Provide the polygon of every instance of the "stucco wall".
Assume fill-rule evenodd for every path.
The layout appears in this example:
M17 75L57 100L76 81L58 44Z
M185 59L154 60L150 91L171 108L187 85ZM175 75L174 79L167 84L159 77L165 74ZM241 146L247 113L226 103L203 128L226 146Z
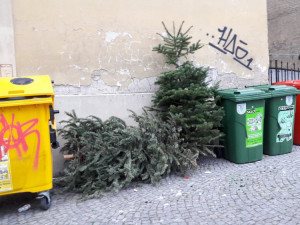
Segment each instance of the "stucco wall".
M194 27L191 33L195 39L201 39L205 47L196 54L195 62L200 65L210 66L216 70L213 79L220 80L222 86L235 86L237 81L231 82L232 79L237 80L240 86L246 83L258 83L267 79L268 55L266 6L266 0L213 0L209 1L189 0L159 0L145 1L129 0L125 1L119 0L108 1L102 0L97 1L91 0L82 1L78 0L64 0L58 1L36 0L27 1L21 0L13 0L16 40L16 54L18 75L39 74L50 74L57 84L79 86L92 84L92 74L99 73L101 81L99 90L92 91L102 93L114 86L113 92L131 92L144 91L144 85L136 86L136 82L152 83L147 79L158 75L162 72L164 67L163 58L156 53L152 52L152 48L162 41L156 33L164 32L160 21L165 21L170 28L173 20L179 25L182 20L186 20L186 27L193 25ZM222 29L227 26L224 39L232 28L231 35L227 42L236 34L236 41L231 43L227 49L236 51L238 45L249 53L241 62L248 65L249 60L253 60L249 66L251 70L234 60L235 54L228 53L224 54L209 45L209 43L217 44L221 35L218 29ZM245 54L244 50L238 49L237 55L241 57ZM226 41L222 41L219 45L223 46ZM67 92L64 88L58 93Z
M13 76L16 74L15 67L15 59L14 38L14 29L13 24L12 9L12 5L11 0L1 0L0 7L0 77L3 76Z
M269 40L270 60L278 60L291 63L295 63L296 68L300 68L300 31L299 27L300 15L300 0L288 0L284 1L280 0L268 0L268 18L269 36Z
M63 112L75 109L79 116L86 116L93 114L105 119L112 115L120 117L130 123L128 108L140 113L144 105L150 105L153 94L158 88L154 83L158 75L169 69L164 63L164 58L151 49L163 41L156 33L164 33L161 21L164 21L171 29L173 20L178 27L184 19L186 28L193 25L191 33L194 42L200 39L205 46L191 58L197 66L210 67L209 77L213 83L220 81L220 87L242 87L246 84L258 84L267 82L268 57L267 18L266 0L163 0L154 0L150 1L142 0L84 0L62 0L58 1L40 0L13 0L13 11L15 30L15 38L17 69L18 76L40 74L49 74L55 82L56 108ZM56 164L54 172L60 171L62 165L61 156L55 152L54 157ZM62 113L56 117L59 122L66 117Z

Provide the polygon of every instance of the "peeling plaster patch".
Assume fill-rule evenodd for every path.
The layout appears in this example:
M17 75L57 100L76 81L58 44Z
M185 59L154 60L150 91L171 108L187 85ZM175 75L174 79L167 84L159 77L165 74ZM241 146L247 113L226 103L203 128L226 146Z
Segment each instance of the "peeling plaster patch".
M133 38L132 35L127 32L123 32L122 35L123 36L128 36L132 39Z
M80 93L80 88L78 87L73 86L69 85L55 85L54 87L54 91L56 94L57 95L79 95Z
M75 65L69 65L69 67L74 68L79 70L83 70L82 69L80 66L73 64Z
M158 91L159 87L159 86L155 84L157 77L151 77L147 78L141 79L134 78L132 79L132 83L127 87L128 91L133 92L140 92L141 90L144 92L154 93L154 92Z
M165 32L163 32L160 34L164 37L168 37L168 34Z
M219 58L219 62L220 62L222 66L222 70L224 71L228 71L228 62L227 64L224 60L220 60Z
M117 85L113 86L108 85L102 80L101 75L107 75L108 71L102 69L100 70L95 70L92 75L91 85L87 86L79 86L77 87L69 85L54 85L54 92L58 95L86 95L109 94L120 94L127 93L125 94L144 93L153 93L158 90L158 86L154 84L157 78L158 77L152 77L141 79L133 78L129 79L133 82L127 87L122 87L121 82L117 82ZM126 71L125 69L125 73L129 73Z
M78 28L73 28L73 32L74 31L84 30L80 27Z
M246 85L250 83L252 84L253 82L252 83L249 79L238 77L236 74L232 73L227 73L229 74L224 74L220 75L216 81L216 82L220 82L220 88L244 88L245 86Z
M267 67L263 66L262 67L259 63L258 65L255 66L259 68L259 72L260 71L263 73L267 72Z
M213 85L217 84L219 81L219 87L222 88L244 88L246 84L247 85L256 85L266 83L269 81L266 81L264 76L256 76L256 78L255 78L250 74L245 75L244 77L240 77L238 76L234 73L229 73L219 74L217 69L213 68L211 68L208 72L208 76L206 80L206 81L210 81L210 86Z
M133 38L132 35L127 32L120 33L114 32L106 32L106 34L105 41L107 42L111 42L115 40L118 36L123 36L123 37L127 36L132 39ZM98 31L98 35L101 35L101 33L102 32Z
M116 85L107 85L102 78L102 76L109 76L108 71L103 69L93 71L91 78L91 85L87 86L79 86L77 87L69 85L55 85L54 90L57 95L88 95L111 94L123 94L146 93L155 93L159 88L159 86L155 84L157 77L149 77L141 79L135 78L130 77L130 71L126 69L120 70L118 71L119 73L125 75L125 79L123 80L116 81ZM242 88L246 85L253 85L265 83L265 76L256 76L256 78L249 79L238 77L235 73L231 73L219 74L217 69L211 67L208 71L207 81L212 85L219 83L220 88L231 88L235 87ZM124 81L130 81L130 84L128 86L124 85Z
M148 39L154 40L158 40L158 39L157 35L151 35L153 36L148 36ZM152 46L151 49L153 48Z
M117 38L119 35L120 37L120 33L112 32L106 32L105 42L106 41L107 42L111 42Z
M88 72L89 70L90 69L86 67L84 68L83 68L77 65L73 64L74 65L69 65L70 68L74 68L78 70L85 71L83 72Z
M130 71L127 69L121 69L117 72L121 75L126 75L130 76Z
M218 78L218 73L216 69L210 69L209 71L208 69L208 74L206 80L206 82L211 81L210 83L212 83L212 85L216 83L216 81Z
M244 76L246 79L251 79L252 78L251 74L248 74Z

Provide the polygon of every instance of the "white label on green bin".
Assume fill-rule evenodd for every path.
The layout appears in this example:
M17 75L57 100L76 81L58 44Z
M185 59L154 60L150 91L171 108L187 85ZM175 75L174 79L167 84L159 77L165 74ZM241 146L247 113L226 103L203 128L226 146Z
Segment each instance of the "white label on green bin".
M284 140L288 141L292 139L293 134L293 130L294 112L294 106L292 105L290 106L280 106L278 110L279 110L278 118L278 122L280 127L280 131L277 134L276 138L276 142L283 142Z
M293 101L293 96L286 96L286 103L288 106L292 105Z
M241 115L243 115L246 111L246 103L239 103L241 104L237 104L236 108L237 106L237 113Z
M246 143L246 148L253 147L257 146L262 145L263 141L263 125L264 111L264 107L260 107L260 108L247 109L246 112L246 128L247 132Z

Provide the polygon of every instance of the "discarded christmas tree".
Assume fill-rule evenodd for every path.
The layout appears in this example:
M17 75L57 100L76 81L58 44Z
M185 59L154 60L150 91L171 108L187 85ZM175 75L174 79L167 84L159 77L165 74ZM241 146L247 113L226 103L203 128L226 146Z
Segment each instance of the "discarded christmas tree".
M174 172L184 175L191 168L196 167L196 160L199 154L210 152L208 146L221 135L217 128L224 113L215 103L214 96L217 86L209 87L206 81L207 70L193 66L192 62L187 61L180 65L178 59L193 53L202 47L199 41L191 46L189 41L191 37L187 35L190 28L183 34L181 25L179 31L173 35L165 28L167 32L167 37L163 37L166 44L157 46L154 50L165 55L168 64L176 66L174 70L163 74L156 83L160 85L160 89L156 94L154 104L161 109L160 114L152 114L145 110L140 116L133 112L131 116L138 125L134 127L128 126L120 118L112 117L105 121L95 116L90 116L86 118L78 118L75 112L67 113L70 119L60 122L65 125L60 130L60 135L65 141L64 145L60 151L65 154L72 154L74 158L66 162L64 176L56 179L56 184L70 190L81 192L91 197L97 196L105 191L116 191L128 186L134 181L142 181L148 183L157 184L163 178Z
M129 185L134 181L142 181L147 183L158 184L161 180L172 172L176 172L183 175L188 169L196 166L194 162L195 157L193 152L188 149L183 148L180 144L180 135L174 121L170 120L164 122L160 118L150 114L146 110L140 116L133 112L131 116L138 125L134 127L127 126L124 121L116 117L112 117L105 121L95 116L91 116L84 118L79 118L74 111L67 114L69 119L61 122L64 126L60 131L60 135L66 141L60 152L66 154L71 154L75 157L70 160L66 161L64 175L56 180L55 184L69 190L80 192L91 197L100 195L105 191L117 191Z
M203 47L198 40L194 45L189 41L193 38L188 34L192 27L189 27L186 31L182 31L184 21L177 32L173 23L173 33L170 32L163 23L166 35L159 35L163 38L164 44L160 44L152 50L164 55L166 59L167 64L175 66L175 69L164 73L159 77L156 83L160 86L153 101L154 106L158 108L161 116L166 120L170 114L176 122L177 126L182 128L181 135L185 144L192 149L198 149L199 154L203 154L212 153L211 148L215 142L221 135L219 130L220 122L223 116L223 109L216 105L215 95L218 85L210 86L207 80L207 69L194 66L192 62L188 60L187 56L194 53L198 50ZM181 57L186 61L180 62Z

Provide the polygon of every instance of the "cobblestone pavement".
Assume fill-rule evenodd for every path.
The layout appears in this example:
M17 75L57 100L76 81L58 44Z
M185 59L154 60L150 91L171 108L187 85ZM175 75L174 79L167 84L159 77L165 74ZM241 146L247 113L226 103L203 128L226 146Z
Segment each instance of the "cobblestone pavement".
M264 156L263 160L258 162L240 165L229 162L223 159L205 158L200 160L202 168L190 174L188 179L183 177L171 176L164 180L160 186L156 187L150 185L142 184L123 190L118 193L110 193L100 199L93 199L85 201L78 201L79 196L71 193L60 193L54 190L52 207L47 211L41 211L34 203L30 195L5 196L0 199L0 224L121 224L235 224L300 224L300 147L294 147L292 153L278 156ZM29 201L32 203L32 208L25 212L19 213L16 209Z

